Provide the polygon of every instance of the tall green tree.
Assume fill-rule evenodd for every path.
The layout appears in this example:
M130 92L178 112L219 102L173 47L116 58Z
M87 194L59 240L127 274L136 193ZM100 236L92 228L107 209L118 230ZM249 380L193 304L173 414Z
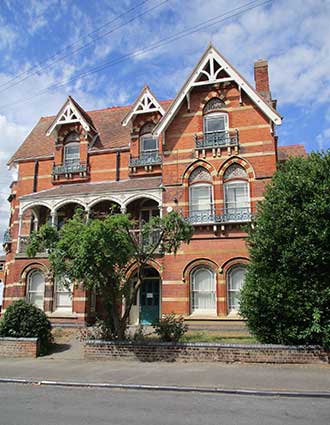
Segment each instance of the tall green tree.
M251 261L248 267L245 284L241 294L241 313L246 319L250 330L263 342L289 344L320 344L326 346L330 346L330 153L312 153L306 158L292 158L279 168L265 192L265 200L261 203L256 219L255 227L250 232L248 240Z
M48 251L50 263L54 276L67 276L71 282L80 282L85 289L96 289L108 311L113 337L120 339L124 338L130 311L143 280L143 270L150 260L166 253L175 255L182 242L189 243L193 232L192 226L185 221L178 213L172 212L161 218L157 216L137 230L137 223L124 214L111 214L103 220L86 220L82 211L78 211L59 231L54 227L47 225L42 226L39 231L32 234L26 251L30 257L34 257L37 252ZM136 266L136 280L130 280L126 275L127 267L132 264Z

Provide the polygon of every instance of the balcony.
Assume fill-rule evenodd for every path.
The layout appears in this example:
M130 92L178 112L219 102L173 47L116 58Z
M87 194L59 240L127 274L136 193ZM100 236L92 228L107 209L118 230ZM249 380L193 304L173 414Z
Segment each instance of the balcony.
M194 225L205 225L209 224L211 225L215 224L238 223L242 223L251 222L253 215L249 207L242 208L230 208L223 211L219 214L217 214L213 207L207 210L190 211L188 216L185 220Z
M54 165L53 168L52 175L54 180L65 179L77 178L77 176L79 180L83 179L87 179L89 170L87 164L75 163L69 163L71 164L56 165L58 166Z
M139 167L145 167L146 171L149 170L151 171L153 166L160 165L162 164L162 159L158 151L152 151L150 152L142 152L139 157L132 157L131 155L129 162L129 166L131 169L135 169Z
M160 230L157 229L153 230L148 234L142 233L140 229L134 229L136 230L131 230L131 235L136 244L142 248L150 249L151 248L159 243L160 235L161 237ZM159 253L161 248L159 245L155 251L155 253Z
M203 151L204 152L211 149L213 150L214 157L216 152L219 156L221 153L221 149L227 149L229 154L233 150L238 154L239 142L239 134L237 129L236 132L232 134L227 131L208 133L206 133L200 136L195 134L195 148L198 152Z

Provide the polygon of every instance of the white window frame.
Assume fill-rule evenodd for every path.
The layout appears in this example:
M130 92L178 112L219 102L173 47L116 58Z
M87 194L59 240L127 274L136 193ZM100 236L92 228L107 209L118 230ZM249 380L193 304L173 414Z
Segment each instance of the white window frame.
M204 134L223 133L227 132L229 127L229 123L228 114L224 112L216 112L212 113L209 113L203 116L203 126ZM207 131L207 122L209 119L216 118L221 118L219 117L224 117L224 130L211 131Z
M238 314L239 312L239 302L238 305L233 305L231 301L232 296L230 295L234 294L238 294L239 295L242 288L243 288L244 282L242 282L242 283L239 290L233 289L232 288L232 276L235 271L240 270L238 269L244 270L244 276L246 273L246 267L243 265L235 265L230 269L228 273L227 286L227 304L228 314Z
M45 287L45 277L41 270L37 269L33 269L33 270L29 272L28 276L27 287L27 302L32 304L36 306L42 310L44 310ZM42 275L43 279L43 291L39 291L31 290L31 286L32 280L33 275L38 274ZM42 300L42 305L40 306L31 301L31 295L34 294L38 294L42 295L43 301Z
M209 183L195 183L189 186L189 214L192 215L198 213L199 211L202 213L208 213L213 214L214 210L214 188L212 183L211 182ZM198 210L194 209L193 198L193 192L194 188L198 188L199 187L207 187L209 191L210 199L210 205L208 209L202 210Z
M70 283L71 288L68 290L59 290L58 288L60 284L61 280L61 278L56 278L54 288L54 299L55 311L68 312L72 312L73 300L73 285L74 284ZM71 300L71 305L64 306L60 306L58 302L58 294L68 294L69 292ZM64 279L68 280L65 278L64 278Z
M251 211L250 186L248 181L246 180L240 179L236 179L224 183L224 212L225 214L229 213L230 215L230 210L234 210L245 209L249 212ZM230 207L232 206L228 206L227 195L228 197L227 192L229 188L239 184L243 184L245 185L247 189L246 194L247 192L246 205L239 207L236 206L237 205L235 202L235 206Z
M78 164L80 163L80 143L78 142L73 142L69 143L64 146L63 163L65 165L69 165ZM68 148L73 147L78 147L79 155L79 157L74 158L70 159L67 158L68 152L67 154Z
M142 135L140 138L140 153L143 154L152 154L152 153L156 154L160 151L159 150L158 138L154 137L151 133L149 133ZM151 139L155 141L155 145L156 145L155 149L144 149L144 140L146 140L147 139Z
M191 275L190 291L191 293L190 301L191 307L191 314L202 315L217 315L217 290L216 275L214 271L209 268L205 266L200 266L193 271ZM210 275L213 282L213 290L198 290L194 289L195 284L195 280L196 274L201 271L207 271ZM213 302L214 304L212 308L207 309L197 308L194 305L194 295L197 293L209 293L213 294Z

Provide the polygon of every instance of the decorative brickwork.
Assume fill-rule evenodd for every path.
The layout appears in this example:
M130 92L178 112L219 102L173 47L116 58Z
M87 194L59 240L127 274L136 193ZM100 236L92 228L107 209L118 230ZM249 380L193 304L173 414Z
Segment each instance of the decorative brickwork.
M231 363L235 362L250 363L298 364L316 364L329 363L329 353L319 347L268 345L208 344L210 343L182 343L178 344L164 343L142 343L120 342L94 341L86 341L84 348L84 353L85 359L111 360L139 360L143 362L153 362L157 361L174 362L220 362Z

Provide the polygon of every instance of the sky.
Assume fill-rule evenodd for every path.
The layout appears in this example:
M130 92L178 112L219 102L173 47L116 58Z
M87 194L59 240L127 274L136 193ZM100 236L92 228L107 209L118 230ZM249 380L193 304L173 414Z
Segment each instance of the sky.
M253 64L258 59L267 59L269 63L270 84L273 97L278 100L278 110L284 118L283 123L277 130L280 145L304 144L308 152L330 148L330 0L177 0L0 0L0 238L8 224L9 210L8 196L10 183L15 177L15 169L8 170L6 163L41 116L56 115L69 93L87 110L128 104L134 101L144 84L148 84L159 100L173 98L181 87L210 42L253 84Z

